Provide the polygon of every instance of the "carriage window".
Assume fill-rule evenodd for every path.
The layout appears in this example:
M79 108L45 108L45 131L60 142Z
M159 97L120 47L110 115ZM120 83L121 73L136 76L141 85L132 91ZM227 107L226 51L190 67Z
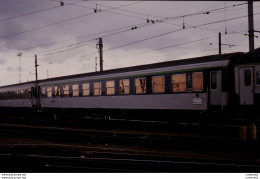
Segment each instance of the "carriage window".
M46 91L46 88L45 87L41 87L41 97L45 97L46 93L45 95Z
M69 96L69 85L63 85L63 96Z
M165 84L164 86L165 81L164 76L156 76L158 77L153 77L152 80L152 85L153 85L152 87L153 93L163 93L165 90Z
M106 94L111 95L115 94L115 82L113 81L106 81Z
M17 99L19 99L19 90L17 90L16 93Z
M142 94L146 93L146 79L144 78L136 78L135 81L135 86L136 94L141 94L142 92Z
M94 85L94 95L101 95L102 90L101 87L101 82L95 82Z
M90 94L90 90L89 83L84 83L83 85L82 83L83 96L88 96Z
M172 75L172 91L175 92L182 92L186 91L186 74L178 74L176 75Z
M73 84L72 87L72 95L75 96L79 96L79 85L77 84Z
M32 97L32 93L31 89L28 89L28 98L31 99Z
M8 99L12 99L12 96L10 90L8 93Z
M23 99L24 97L24 90L22 88L20 91L20 98Z
M130 84L129 79L124 79L126 80L120 80L119 84L120 82L120 94L129 94L130 93L129 84Z
M47 97L52 97L52 87L47 87Z
M24 96L25 99L29 98L28 97L28 89L25 89Z
M59 86L55 86L55 91L54 92L55 96L60 96L60 87Z
M251 84L251 70L245 70L244 73L244 82L246 86L250 86Z
M194 72L192 75L192 87L193 91L202 91L203 89L203 73L201 72Z
M14 98L17 99L19 98L19 91L18 90L14 92Z
M211 89L216 89L217 87L217 73L215 72L211 72Z

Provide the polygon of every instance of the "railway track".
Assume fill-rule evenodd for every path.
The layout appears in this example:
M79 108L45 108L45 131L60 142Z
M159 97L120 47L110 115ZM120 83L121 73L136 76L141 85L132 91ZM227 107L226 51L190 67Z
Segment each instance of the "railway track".
M152 156L148 158L144 155L135 155L111 153L98 153L98 152L91 156L87 156L73 157L37 155L13 154L0 154L1 161L0 162L1 166L3 166L2 171L9 172L7 171L16 172L86 172L183 172L231 172L259 172L260 168L258 164L251 162L233 162L222 160L197 159L191 158L176 158Z
M212 135L216 136L216 135L234 138L239 138L239 131L241 126L249 126L244 124L239 120L229 121L225 124L221 123L208 123L207 125L203 125L198 123L190 122L178 122L172 123L167 120L151 120L147 119L143 120L130 119L120 118L111 118L108 116L99 117L89 116L55 116L55 118L51 116L0 116L0 123L7 124L18 124L48 126L79 128L86 129L84 128L103 129L108 129L135 130L146 131L146 130L158 132L164 131L165 132L170 132L174 131L176 133L180 132L204 134L209 136ZM259 120L255 126L258 126L257 130L258 136L260 133L260 125L256 125L260 122Z
M256 151L260 149L260 143L257 141L242 141L238 139L223 137L225 136L209 136L201 134L185 133L164 132L144 131L133 130L111 129L93 129L71 128L47 126L24 125L18 124L0 124L0 133L2 137L10 137L34 139L43 139L51 141L56 141L66 143L76 142L79 143L90 143L94 144L98 143L107 144L135 145L143 146L147 146L159 148L167 148L171 147L180 148L184 148L187 146L194 149L201 150L223 150L225 151L230 150L234 151L239 150L245 150Z
M50 172L65 172L69 171L84 172L154 172L234 172L259 171L260 154L259 153L260 145L259 141L250 140L242 141L231 135L222 135L211 129L221 129L217 126L199 131L202 128L198 125L190 126L190 124L178 124L184 126L179 131L177 127L172 130L169 128L162 132L162 127L168 125L160 121L129 121L111 119L106 121L105 126L102 119L96 119L97 123L90 121L83 126L73 125L68 125L71 123L53 121L49 123L48 121L35 120L26 124L25 120L16 119L11 123L1 119L0 128L0 146L1 158L0 162L1 166L6 166L6 170L15 168L10 166L16 161L20 161L16 164L23 169L39 172L47 171ZM160 128L143 128L147 123ZM53 161L42 163L38 166L36 161ZM232 130L238 130L237 126L232 126ZM28 163L23 167L22 161ZM127 123L132 125L127 127ZM3 162L7 160L7 165ZM8 164L7 158L10 159ZM136 127L136 131L132 129ZM104 124L99 126L100 123Z

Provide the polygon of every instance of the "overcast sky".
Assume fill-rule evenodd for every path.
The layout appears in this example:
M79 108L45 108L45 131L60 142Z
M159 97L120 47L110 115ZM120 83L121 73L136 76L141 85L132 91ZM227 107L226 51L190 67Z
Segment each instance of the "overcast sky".
M222 33L222 43L227 45L222 45L222 53L239 52L248 52L248 45L248 21L247 1L149 1L96 1L74 0L63 0L64 6L59 1L49 0L0 0L0 86L29 81L35 80L34 56L37 55L39 65L38 70L39 79L43 79L95 71L95 58L99 59L98 49L96 47L98 37L103 39L104 70L165 61L182 59L215 54L218 54L218 32ZM260 31L260 2L254 2L254 29ZM260 47L260 38L255 38L255 49ZM260 33L255 33L257 37ZM19 57L18 53L23 53Z

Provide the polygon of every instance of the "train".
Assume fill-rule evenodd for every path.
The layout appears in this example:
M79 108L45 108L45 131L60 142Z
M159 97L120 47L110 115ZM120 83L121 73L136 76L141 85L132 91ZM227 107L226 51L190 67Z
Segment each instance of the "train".
M4 86L0 87L0 111L7 111L12 112L15 110L41 112L50 111L54 113L91 114L98 113L108 116L134 116L142 118L155 118L159 119L166 118L174 121L178 119L201 120L222 120L242 118L253 121L259 118L260 94L260 47L251 52L238 52L205 56L193 58L169 61L143 65L87 73L46 79Z

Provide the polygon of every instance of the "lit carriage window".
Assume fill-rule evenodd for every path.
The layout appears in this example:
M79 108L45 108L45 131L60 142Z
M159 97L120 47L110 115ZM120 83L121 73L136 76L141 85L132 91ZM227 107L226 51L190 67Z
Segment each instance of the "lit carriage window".
M164 76L156 76L152 78L152 84L153 86L152 90L153 88L153 93L163 93L165 90L165 86L164 82L165 84Z
M251 84L251 70L245 70L244 73L244 82L246 86L250 86Z
M31 89L28 89L28 98L31 99L32 97L32 93Z
M73 84L72 87L72 95L75 96L79 96L79 85L77 84Z
M63 85L63 96L69 96L69 85Z
M20 98L23 99L24 97L24 90L22 88L20 91Z
M89 83L86 83L82 84L83 97L84 96L88 96L90 94L90 90Z
M217 73L215 72L211 72L211 89L216 89L217 87Z
M146 79L144 78L136 78L135 81L135 86L136 94L142 94L146 93Z
M16 93L16 99L20 98L19 97L19 90L17 90Z
M129 94L130 92L129 86L130 82L129 84L129 79L124 79L126 80L120 80L119 84L120 82L120 94Z
M203 89L203 73L201 72L194 72L192 75L192 87L193 91L202 91Z
M46 89L45 87L41 87L41 97L45 97Z
M172 75L172 91L175 92L185 92L186 90L186 74L175 74L177 75Z
M102 90L101 87L101 82L95 82L94 85L94 95L101 95Z
M113 81L106 81L106 93L107 95L111 95L115 94L115 82Z
M55 96L60 96L60 87L59 86L55 86L55 91L54 92Z
M47 87L47 97L52 97L52 87Z

